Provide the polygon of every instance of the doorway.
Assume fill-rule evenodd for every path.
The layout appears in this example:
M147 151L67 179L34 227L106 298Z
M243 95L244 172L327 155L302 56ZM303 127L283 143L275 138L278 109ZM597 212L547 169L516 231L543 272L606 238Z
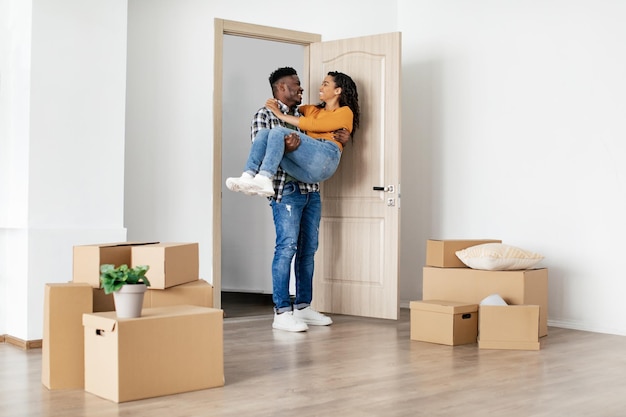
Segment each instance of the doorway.
M400 71L401 34L397 32L324 42L319 35L304 33L216 19L215 30L214 152L213 263L214 306L221 307L222 273L222 192L224 180L222 170L223 140L223 120L222 101L224 84L223 51L225 34L299 45L304 47L304 69L300 75L319 79L330 69L348 72L361 85L359 95L367 98L362 109L365 121L358 134L359 151L344 151L340 168L335 176L324 184L322 197L326 202L320 229L320 263L314 279L314 292L319 295L314 301L313 308L324 312L396 319L399 311L398 300L398 268L400 217L400 195L395 192L400 189ZM305 86L315 89L308 80L303 80ZM253 248L242 254L253 253ZM350 245L341 244L350 241Z
M215 131L215 160L222 165L214 167L215 189L221 191L220 198L214 199L214 252L213 283L215 291L214 305L224 309L226 317L245 316L258 312L272 313L271 292L271 265L275 235L268 199L247 196L229 191L223 183L227 177L240 175L250 148L250 122L253 115L271 94L268 78L271 72L280 66L290 66L295 68L301 76L303 85L307 86L307 44L320 39L319 35L301 34L294 37L294 32L216 19L215 104Z

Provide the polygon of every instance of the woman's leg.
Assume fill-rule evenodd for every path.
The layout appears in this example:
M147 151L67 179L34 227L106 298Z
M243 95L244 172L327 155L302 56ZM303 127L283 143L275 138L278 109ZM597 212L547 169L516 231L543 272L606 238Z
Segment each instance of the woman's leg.
M290 175L303 182L314 183L330 178L337 169L341 155L341 151L334 143L326 141L320 141L298 132L301 140L300 145L295 151L284 154L284 136L294 131L286 128L272 128L269 134L265 156L258 173L268 177L275 175L279 165Z
M261 164L258 172L262 175L271 178L275 175L284 154L285 146L284 140L285 136L295 131L289 129L280 127L276 127L269 130L269 133L264 157Z
M281 168L300 181L308 183L314 183L323 181L331 177L335 172L338 167L341 156L341 152L338 146L332 142L328 141L321 141L301 134L301 145L294 151L286 154L280 164Z
M256 194L259 187L255 184L253 180L259 169L265 155L270 129L263 129L258 132L252 145L249 154L243 173L240 177L230 177L226 179L226 185L229 190L237 192L242 192L249 195ZM265 194L270 195L273 195L271 180Z
M267 151L268 139L271 129L263 129L258 131L252 144L246 164L244 170L244 172L249 174L253 176L258 173L261 166L265 157Z

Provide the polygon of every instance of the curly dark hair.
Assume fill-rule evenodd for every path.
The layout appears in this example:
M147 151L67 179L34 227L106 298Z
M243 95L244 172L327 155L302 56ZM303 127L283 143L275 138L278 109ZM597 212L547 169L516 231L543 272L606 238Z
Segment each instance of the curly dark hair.
M273 93L277 92L276 91L278 81L283 78L289 76L297 75L297 71L291 67L283 67L279 68L270 74L269 81Z
M336 71L331 71L327 74L333 77L336 86L342 89L339 101L339 106L347 106L353 111L353 122L352 137L359 126L360 120L360 109L358 99L358 93L356 84L351 77L343 73Z

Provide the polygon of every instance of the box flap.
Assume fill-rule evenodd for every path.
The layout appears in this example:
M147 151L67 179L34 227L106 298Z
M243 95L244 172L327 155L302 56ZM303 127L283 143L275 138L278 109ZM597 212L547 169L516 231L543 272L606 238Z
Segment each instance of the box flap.
M76 246L80 247L98 247L102 248L111 247L136 246L143 245L156 244L160 243L157 241L153 241L155 242L123 242L103 243L95 244L79 245Z
M465 302L452 301L446 300L423 300L419 301L412 301L409 308L413 309L450 314L456 314L476 312L478 311L478 305Z
M107 312L90 314L83 314L83 326L85 327L103 330L107 332L112 332L116 330L117 320L115 311L111 312Z

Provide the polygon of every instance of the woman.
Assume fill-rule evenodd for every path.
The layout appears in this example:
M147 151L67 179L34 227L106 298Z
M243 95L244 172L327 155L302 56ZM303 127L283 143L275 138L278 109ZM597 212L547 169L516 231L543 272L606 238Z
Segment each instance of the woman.
M353 134L358 126L360 114L356 84L348 75L332 71L325 77L319 90L320 104L299 106L300 117L284 114L279 109L275 98L267 99L266 107L272 111L277 118L306 132L307 134L297 133L290 129L281 127L260 130L255 137L242 177L228 178L225 183L230 190L270 197L274 195L272 180L279 166L299 181L310 183L321 182L331 177L338 167L343 148L342 144L333 138L333 132L340 129L346 129ZM284 154L284 137L294 133L300 136L300 144L297 149L290 153Z

